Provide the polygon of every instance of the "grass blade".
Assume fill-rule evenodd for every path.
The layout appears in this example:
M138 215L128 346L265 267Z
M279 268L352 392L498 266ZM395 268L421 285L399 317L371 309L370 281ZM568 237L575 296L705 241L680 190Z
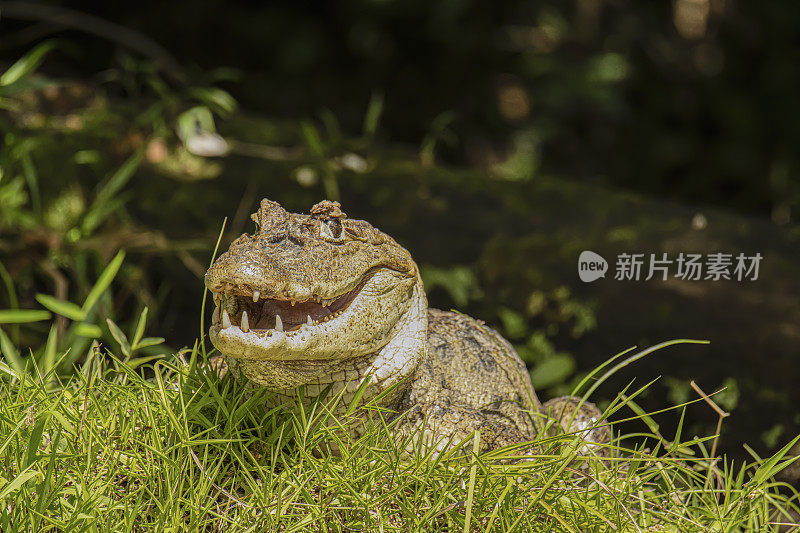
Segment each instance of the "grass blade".
M140 340L141 340L146 326L148 309L146 306L142 311L135 331L134 336L132 343L132 349L134 350L138 349Z
M469 533L471 524L472 514L474 499L475 480L477 471L478 453L480 449L480 431L476 431L473 436L472 463L470 468L466 506L464 527L463 530L464 533Z
M74 303L61 300L49 295L39 293L35 295L35 298L40 304L54 313L64 316L74 321L81 321L86 319L86 312Z
M120 268L125 256L125 250L120 250L103 271L87 297L81 309L85 313L89 313L105 290L108 288Z
M0 310L0 324L6 323L15 324L34 322L48 320L52 317L48 311L40 310L8 309L6 310Z
M106 321L111 334L115 340L119 343L122 353L127 357L129 357L131 353L131 347L128 340L126 336L116 324L112 320L107 318Z
M53 40L49 40L39 44L17 61L0 76L0 86L8 86L20 80L35 71L44 59L45 55L56 47L57 42Z
M14 345L4 331L0 328L0 353L10 364L12 369L17 373L17 377L21 377L25 372L25 364L19 353Z

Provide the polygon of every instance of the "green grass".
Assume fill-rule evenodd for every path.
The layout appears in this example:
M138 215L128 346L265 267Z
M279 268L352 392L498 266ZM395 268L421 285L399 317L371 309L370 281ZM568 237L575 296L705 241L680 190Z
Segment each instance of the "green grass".
M190 361L175 366L161 362L147 368L148 380L113 356L94 347L79 372L63 383L33 371L22 375L0 361L0 531L10 531L512 531L778 531L777 522L792 522L788 511L797 508L797 494L772 479L784 465L783 451L769 459L742 466L708 460L708 438L682 442L679 433L671 442L654 432L645 434L658 443L651 452L639 447L619 449L643 441L643 434L615 441L614 459L605 466L595 459L579 456L580 435L541 436L538 455L514 462L514 449L475 455L473 438L453 446L451 452L435 458L421 451L409 457L400 452L407 444L392 437L386 423L374 423L362 438L350 441L342 425L319 423L327 418L324 401L305 411L265 408L263 394L250 394L228 377L221 379L197 366L202 349L187 350L176 359ZM634 392L609 406L618 420L633 403ZM317 452L321 443L338 445L340 457ZM631 414L647 423L648 414Z

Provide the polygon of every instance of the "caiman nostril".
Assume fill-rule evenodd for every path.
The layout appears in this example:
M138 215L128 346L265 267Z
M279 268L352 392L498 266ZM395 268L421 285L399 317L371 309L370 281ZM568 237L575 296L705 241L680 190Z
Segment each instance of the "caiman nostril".
M265 240L270 244L277 244L287 239L294 244L301 247L305 245L305 241L302 237L291 232L291 230L286 230L285 232L270 236Z

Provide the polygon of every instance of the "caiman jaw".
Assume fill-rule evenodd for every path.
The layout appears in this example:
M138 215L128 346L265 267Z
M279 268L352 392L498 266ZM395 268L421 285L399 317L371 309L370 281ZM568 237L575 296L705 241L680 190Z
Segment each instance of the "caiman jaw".
M298 333L303 327L311 328L333 319L345 312L350 304L359 293L373 273L366 274L355 288L333 298L324 298L314 295L302 301L295 300L288 296L281 298L263 298L261 290L256 289L247 294L248 288L240 288L229 286L222 287L220 291L213 291L215 307L212 317L212 328L217 326L220 330L236 326L244 333L252 332L256 335L270 337L274 331L290 335Z
M213 291L216 304L209 333L212 343L224 354L235 359L283 361L316 360L342 360L376 352L389 342L396 328L416 299L415 286L422 287L418 277L385 269L376 269L363 277L353 289L331 298L311 298L301 301L279 298L261 298L262 291L252 291L246 296L231 289L227 291Z

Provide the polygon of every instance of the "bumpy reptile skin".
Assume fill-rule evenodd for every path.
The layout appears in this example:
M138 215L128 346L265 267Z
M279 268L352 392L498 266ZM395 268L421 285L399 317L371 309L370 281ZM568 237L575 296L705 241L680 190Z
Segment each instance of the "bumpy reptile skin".
M329 395L341 394L340 410L346 408L366 378L361 404L379 397L378 404L398 414L397 432L423 437L426 446L442 449L449 442L459 442L479 429L482 450L528 441L536 436L537 412L557 419L565 430L585 430L589 441L601 444L609 442L612 434L608 426L593 428L601 414L594 405L568 396L539 404L527 370L512 346L495 331L469 316L428 308L417 266L404 248L365 221L348 219L337 202L323 201L313 207L308 215L288 213L278 203L265 199L252 217L259 231L239 237L206 273L205 282L216 302L209 338L223 356L233 375L274 392L272 402L297 401L300 385L307 403L329 387ZM354 423L353 432L359 434L364 426Z

